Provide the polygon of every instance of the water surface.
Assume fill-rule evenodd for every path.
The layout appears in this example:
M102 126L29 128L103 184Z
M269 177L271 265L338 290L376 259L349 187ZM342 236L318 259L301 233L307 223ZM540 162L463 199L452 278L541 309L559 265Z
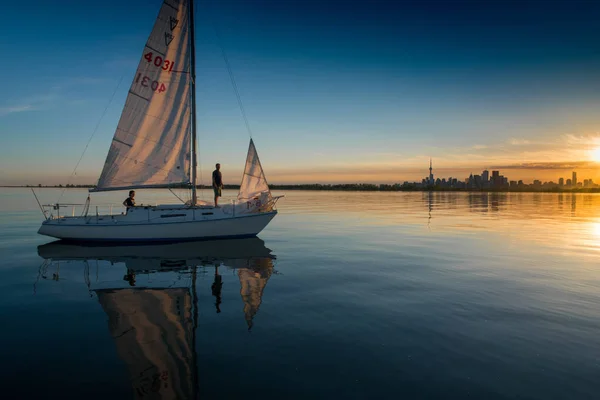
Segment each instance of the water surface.
M592 194L466 193L287 192L272 223L255 240L125 248L63 246L36 234L42 216L30 191L23 189L0 189L0 312L3 322L0 372L6 393L20 393L21 398L63 397L68 398L204 397L209 398L377 398L596 399L600 390L600 196ZM138 203L173 201L175 197L164 191L137 191ZM93 202L120 204L126 193L93 194ZM82 189L65 191L61 201L82 203L87 195ZM41 202L56 202L60 189L38 189ZM236 194L226 191L226 202Z

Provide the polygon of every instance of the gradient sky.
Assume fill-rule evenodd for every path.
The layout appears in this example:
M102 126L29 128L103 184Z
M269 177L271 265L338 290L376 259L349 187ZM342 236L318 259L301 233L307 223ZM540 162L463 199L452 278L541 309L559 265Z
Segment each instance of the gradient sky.
M268 178L271 183L330 182L401 182L425 177L431 155L437 176L465 178L471 171L499 167L510 179L556 179L577 168L580 177L600 178L589 152L600 146L600 2L554 1L455 2L451 1L286 1L223 0L197 2L197 66L199 154L205 184L215 162L221 162L226 184L240 181L248 138L213 28L218 25ZM0 184L31 183L66 183L115 89L117 90L72 183L95 183L99 175L133 75L161 2L153 0L62 1L58 7L54 2L37 0L3 4L0 49L3 55L0 108Z

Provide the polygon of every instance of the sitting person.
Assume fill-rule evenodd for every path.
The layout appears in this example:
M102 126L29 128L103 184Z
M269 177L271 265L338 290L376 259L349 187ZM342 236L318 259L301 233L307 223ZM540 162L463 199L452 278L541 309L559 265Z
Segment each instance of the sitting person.
M135 195L135 191L131 190L129 193L129 197L123 201L125 202L121 203L128 209L132 207L135 207L135 201L134 199Z

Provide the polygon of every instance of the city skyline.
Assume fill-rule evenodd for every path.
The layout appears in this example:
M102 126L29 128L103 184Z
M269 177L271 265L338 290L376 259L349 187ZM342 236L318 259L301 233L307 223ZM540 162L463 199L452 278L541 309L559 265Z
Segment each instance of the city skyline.
M600 182L600 46L596 38L596 22L600 17L600 3L559 1L544 4L544 19L537 2L398 2L374 1L367 4L327 1L323 3L267 0L253 4L240 0L223 0L198 11L198 113L200 178L209 176L216 161L221 163L227 182L236 183L241 175L248 137L219 47L226 50L269 182L281 184L306 183L391 183L421 179L423 165L433 156L440 176L462 176L481 169L508 170L517 181L555 180L575 168L584 177ZM1 49L13 61L5 64L3 87L6 94L0 102L0 184L66 184L91 136L88 149L71 184L92 184L98 179L137 63L160 1L133 0L126 2L74 2L59 8L50 3L38 1L6 4L6 14L30 16L26 19L10 19L3 25ZM219 29L220 43L215 34L214 25Z
M592 178L584 178L578 177L577 171L571 171L570 178L559 177L557 181L544 181L537 179L533 179L532 182L526 182L522 180L515 180L500 174L500 170L492 170L490 176L490 171L486 169L479 174L473 174L472 171L467 178L462 178L449 176L436 179L433 170L433 161L430 157L429 168L429 175L424 178L419 182L413 182L405 181L402 186L409 186L413 185L419 188L476 189L516 189L528 186L535 188L544 188L548 189L557 188L561 189L578 188L597 188L598 186Z

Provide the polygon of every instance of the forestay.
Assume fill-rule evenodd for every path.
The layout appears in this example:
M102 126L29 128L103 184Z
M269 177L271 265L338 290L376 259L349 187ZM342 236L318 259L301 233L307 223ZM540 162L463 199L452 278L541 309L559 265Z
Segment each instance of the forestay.
M244 202L259 196L261 193L266 192L270 195L270 191L255 147L252 139L250 139L249 147L243 176L237 201Z
M153 29L145 46L138 66L97 187L98 191L142 187L161 187L190 182L190 117L191 113L190 88L190 38L187 0L165 0L161 8Z

